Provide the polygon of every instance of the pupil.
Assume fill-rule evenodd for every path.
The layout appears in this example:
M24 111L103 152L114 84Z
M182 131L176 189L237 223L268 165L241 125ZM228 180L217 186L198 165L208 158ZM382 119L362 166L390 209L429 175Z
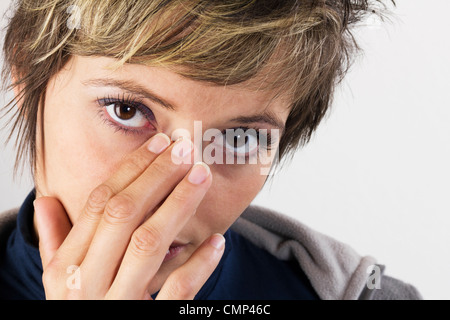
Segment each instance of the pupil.
M246 135L235 135L234 137L233 146L234 148L238 148L246 145L248 141L248 136Z
M133 106L121 104L116 104L115 109L116 116L123 120L128 120L134 117L136 113L136 108L133 107Z

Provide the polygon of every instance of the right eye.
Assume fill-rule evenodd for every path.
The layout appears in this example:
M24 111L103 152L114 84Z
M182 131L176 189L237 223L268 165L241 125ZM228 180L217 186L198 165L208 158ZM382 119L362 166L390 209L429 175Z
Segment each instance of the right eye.
M132 128L142 128L147 126L148 121L144 114L134 106L130 104L120 102L116 102L110 104L105 107L105 109L110 118L121 125Z
M156 120L154 115L150 108L149 108L141 102L132 97L120 96L114 97L107 97L102 99L98 99L97 102L100 108L101 115L107 122L118 130L127 132L140 133L147 133L148 130L153 131L155 130Z

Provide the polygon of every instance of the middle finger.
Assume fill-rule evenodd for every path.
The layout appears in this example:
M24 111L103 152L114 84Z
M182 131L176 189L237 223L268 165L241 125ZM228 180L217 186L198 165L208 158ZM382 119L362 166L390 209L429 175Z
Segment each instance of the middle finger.
M132 235L135 229L150 215L186 174L191 166L191 153L193 146L191 141L187 139L181 139L171 146L157 158L151 164L133 183L110 199L106 205L104 213L93 238L91 244L81 267L88 281L96 281L98 275L102 275L102 282L97 284L98 293L105 293L114 279L115 274ZM174 164L172 157L179 157L185 160L178 164ZM177 152L181 149L185 152L181 155Z

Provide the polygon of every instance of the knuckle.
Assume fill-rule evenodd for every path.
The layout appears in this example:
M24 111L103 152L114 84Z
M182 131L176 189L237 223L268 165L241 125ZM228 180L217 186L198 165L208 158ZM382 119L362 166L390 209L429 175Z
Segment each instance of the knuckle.
M161 245L160 247L162 237L161 233L158 228L151 226L144 226L144 225L135 230L132 237L131 247L135 254L139 256L153 256L158 254L161 250Z
M94 189L89 196L86 205L86 211L88 212L95 213L99 213L103 212L104 207L105 208L106 204L113 194L113 193L112 189L107 185L103 184Z
M180 165L174 164L171 159L166 157L159 158L154 162L152 163L151 168L152 172L156 173L156 175L161 176L166 176L169 174L178 174L176 175L184 174L187 172L190 167L190 165L186 164Z
M179 183L169 196L167 202L173 210L184 210L182 211L191 210L197 208L206 194L205 190L194 187L190 184L183 181Z
M81 290L81 278L80 267L76 265L69 265L62 260L56 259L49 262L42 272L42 283L44 287L46 299L78 299L82 298L83 290Z
M48 268L44 270L42 274L42 281L44 286L47 287L53 282L56 277L55 276L55 271L51 269Z
M164 205L169 211L178 212L183 212L186 216L194 214L196 210L202 199L198 195L193 193L189 186L187 186L182 183L175 188L164 203Z
M137 152L126 156L123 162L123 166L124 170L133 172L137 171L141 172L145 170L148 166L150 162L150 161L149 157L140 152Z
M158 176L167 176L168 173L172 171L171 168L171 167L168 163L159 161L155 161L151 166L152 173L156 174Z
M182 300L189 299L194 296L195 296L196 292L195 278L188 275L182 274L178 274L175 271L170 277L170 284L168 290L170 296L176 299Z
M192 196L186 188L182 187L181 183L171 194L170 196L170 200L173 204L175 206L179 208L180 207L185 207L188 202L191 202Z
M120 193L111 198L107 203L105 209L104 214L104 218L108 223L115 224L119 223L128 222L133 217L136 210L135 204L132 198L128 194L124 193Z
M47 287L51 286L59 279L61 275L60 266L55 260L51 260L43 271L42 276L42 280L43 284Z

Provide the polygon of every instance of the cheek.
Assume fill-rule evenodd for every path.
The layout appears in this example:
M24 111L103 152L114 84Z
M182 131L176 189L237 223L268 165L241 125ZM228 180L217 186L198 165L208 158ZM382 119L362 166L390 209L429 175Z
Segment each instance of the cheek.
M224 233L231 225L249 205L261 189L267 177L260 174L260 166L245 165L241 168L227 168L223 166L219 169L211 167L213 178L213 184L198 209L192 224L201 235L197 240L201 241L205 238L213 233L217 232Z
M246 165L245 167L240 168L231 174L220 174L220 172L213 172L216 183L213 186L210 193L213 201L221 207L221 211L229 212L240 214L250 203L253 200L264 184L265 177L259 174L259 166Z
M114 146L114 141L91 114L84 112L83 107L65 103L57 98L48 98L44 113L45 155L45 169L38 166L36 174L38 178L36 182L36 188L39 194L57 197L65 207L72 221L74 221L81 211L90 192L109 177L127 151Z

